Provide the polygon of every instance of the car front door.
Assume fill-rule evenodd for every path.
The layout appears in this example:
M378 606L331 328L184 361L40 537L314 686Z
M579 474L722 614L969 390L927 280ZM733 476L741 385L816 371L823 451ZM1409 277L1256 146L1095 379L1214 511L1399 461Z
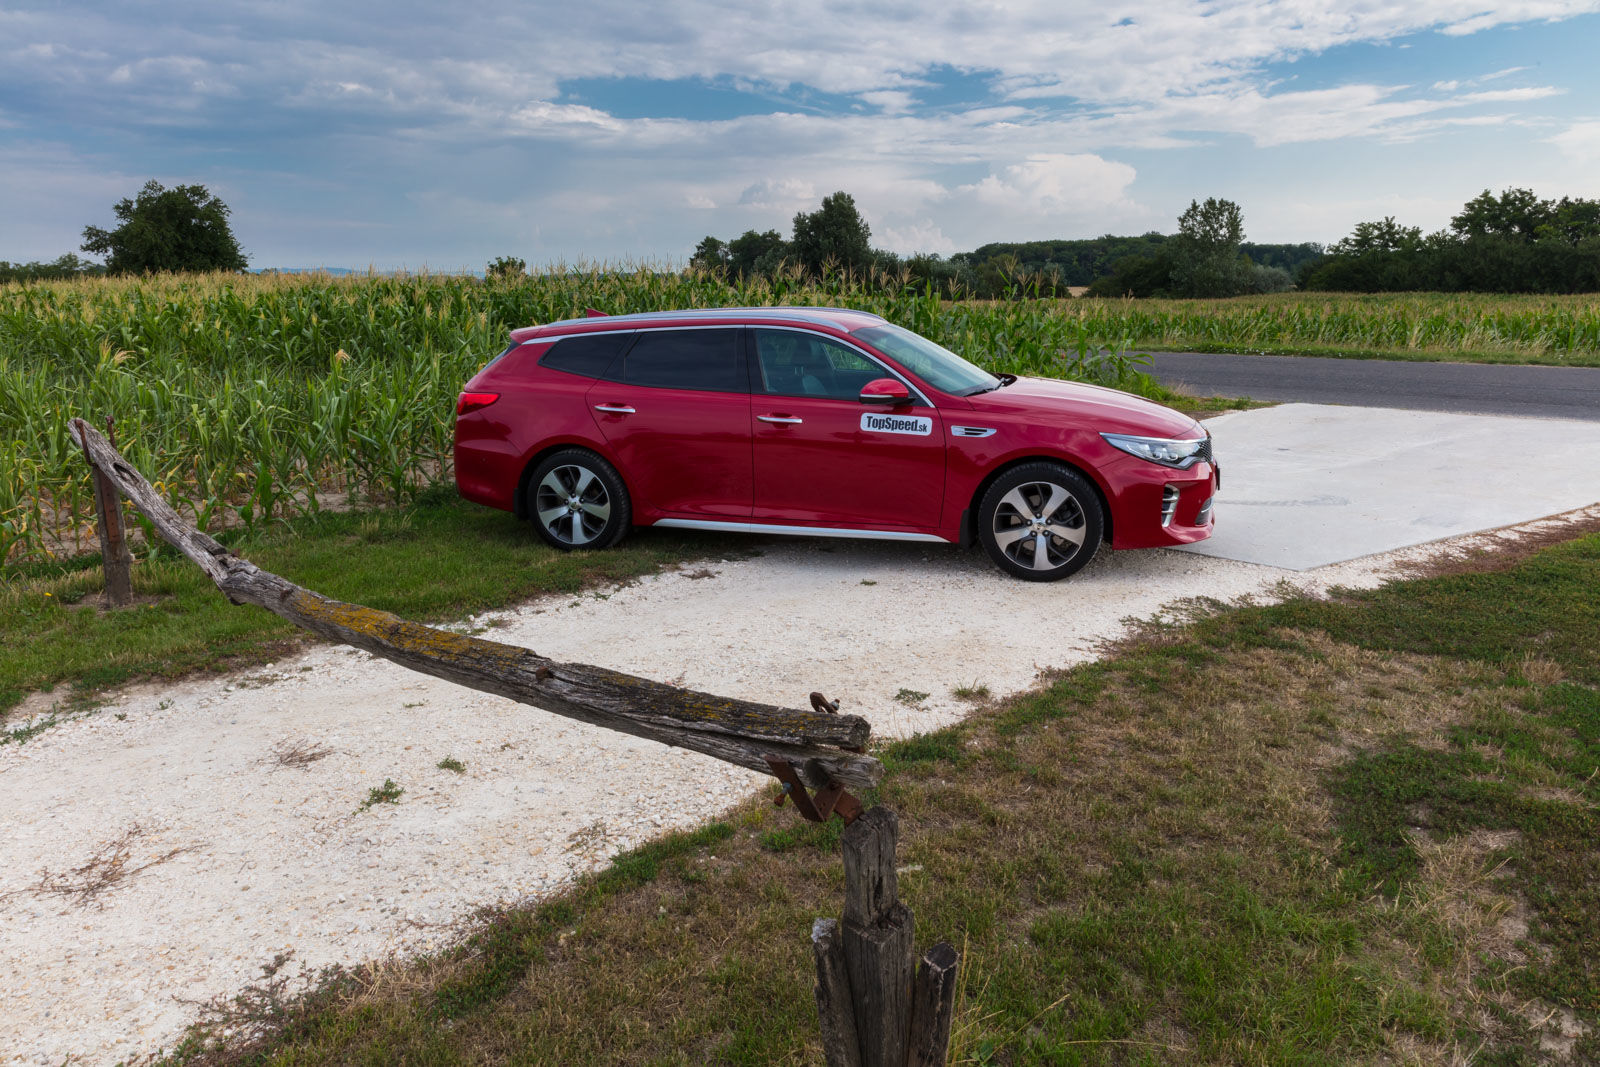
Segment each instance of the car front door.
M805 329L752 327L748 332L751 357L751 422L755 483L754 515L757 521L829 525L862 528L935 527L940 521L945 472L945 437L939 412L914 394L913 404L892 408L860 403L861 387L873 379L891 376L880 364L841 341Z
M749 392L738 327L640 330L627 351L585 397L637 503L671 515L748 519L753 507Z

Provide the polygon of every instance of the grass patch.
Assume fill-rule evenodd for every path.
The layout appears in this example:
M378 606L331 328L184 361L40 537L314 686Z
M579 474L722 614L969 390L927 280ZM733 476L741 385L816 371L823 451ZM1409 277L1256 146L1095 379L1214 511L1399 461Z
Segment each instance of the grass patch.
M984 1064L1495 1063L1595 1062L1600 1053L1596 813L1600 808L1600 698L1593 680L1594 617L1585 600L1600 583L1600 536L1540 550L1492 573L1443 575L1364 593L1208 614L1124 645L1109 660L1066 672L1041 691L983 710L953 728L880 747L889 775L871 797L900 813L901 896L915 912L921 945L944 937L964 947L964 990L954 1029L959 1062ZM813 919L841 909L838 822L814 827L756 797L721 822L635 850L557 899L484 917L455 948L404 968L375 969L354 985L327 984L290 1009L278 1031L179 1059L286 1064L377 1062L759 1064L819 1061L808 934Z
M223 536L233 549L264 568L328 596L369 605L415 620L448 620L549 594L573 593L598 583L625 581L689 559L748 553L751 541L639 530L616 550L561 553L543 545L526 524L505 513L462 502L450 491L429 491L416 505L386 511L327 513L260 534ZM124 611L104 612L91 604L104 586L96 557L17 568L17 578L0 585L0 629L6 633L7 653L0 661L0 719L28 693L68 686L77 694L90 694L143 677L175 678L201 671L230 669L272 661L315 639L264 609L231 606L195 566L164 547L133 568L133 584L141 605Z
M370 788L367 796L355 809L357 813L363 812L380 803L391 804L398 804L400 798L406 791L391 779L386 778L382 785Z
M458 774L464 774L467 766L461 761L449 756L447 756L436 763L436 769L446 770Z

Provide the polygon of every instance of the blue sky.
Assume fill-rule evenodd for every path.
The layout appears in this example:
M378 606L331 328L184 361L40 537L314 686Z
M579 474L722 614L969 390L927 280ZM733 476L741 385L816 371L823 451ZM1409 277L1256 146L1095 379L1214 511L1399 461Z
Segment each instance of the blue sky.
M1334 9L1308 0L1137 0L1110 8L1077 0L827 2L682 0L667 5L591 0L582 5L482 1L457 9L405 0L58 3L0 1L0 260L50 259L78 247L85 224L112 225L111 205L149 180L205 184L233 207L235 231L253 265L474 269L505 253L539 264L583 261L681 263L703 235L779 229L837 188L853 193L881 248L948 253L991 242L1169 230L1190 199L1221 195L1241 203L1250 240L1337 241L1357 222L1387 215L1433 230L1481 189L1528 185L1544 196L1600 196L1600 0L1523 0L1493 8L1452 0L1363 0Z

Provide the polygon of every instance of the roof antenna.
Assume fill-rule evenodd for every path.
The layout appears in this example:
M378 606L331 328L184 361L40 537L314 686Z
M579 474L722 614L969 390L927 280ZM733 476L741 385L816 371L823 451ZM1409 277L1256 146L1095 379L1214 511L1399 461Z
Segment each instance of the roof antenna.
M585 309L585 317L609 317L607 313L598 310L591 307Z

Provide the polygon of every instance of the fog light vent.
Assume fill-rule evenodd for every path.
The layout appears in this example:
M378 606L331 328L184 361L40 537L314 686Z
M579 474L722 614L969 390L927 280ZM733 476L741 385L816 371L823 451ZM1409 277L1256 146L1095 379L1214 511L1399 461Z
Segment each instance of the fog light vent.
M1209 524L1212 518L1212 509L1214 501L1214 497L1207 499L1200 507L1196 520L1196 526L1203 526Z
M1176 486L1166 485L1163 491L1161 518L1161 524L1164 528L1172 523L1176 510L1179 498L1179 491Z

